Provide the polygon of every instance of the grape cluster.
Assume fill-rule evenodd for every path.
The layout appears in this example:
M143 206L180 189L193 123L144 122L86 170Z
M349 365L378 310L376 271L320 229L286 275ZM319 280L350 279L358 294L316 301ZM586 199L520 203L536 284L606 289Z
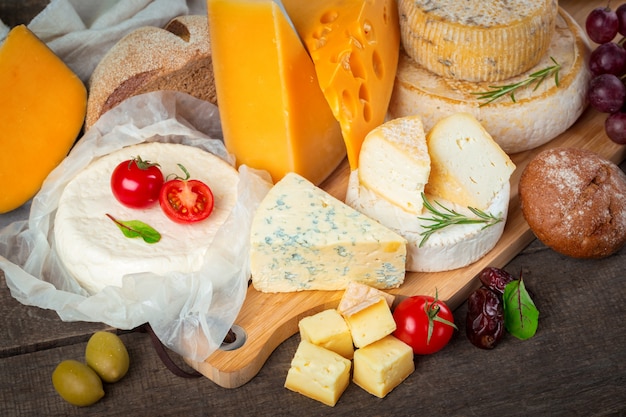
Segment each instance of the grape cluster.
M626 51L624 47L626 32L626 3L614 10L610 8L610 0L606 7L599 7L592 10L587 17L585 24L587 33L590 39L599 45L592 51L589 62L589 66L592 76L589 87L588 94L589 104L598 111L609 114L605 121L605 131L610 139L619 144L626 144L626 86L623 81L626 76ZM617 40L619 34L622 39Z

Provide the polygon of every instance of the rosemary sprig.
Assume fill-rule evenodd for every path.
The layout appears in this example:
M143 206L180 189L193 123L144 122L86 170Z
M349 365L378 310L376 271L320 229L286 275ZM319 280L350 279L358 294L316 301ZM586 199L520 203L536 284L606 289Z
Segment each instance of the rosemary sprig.
M422 247L431 235L438 230L454 224L476 224L485 223L481 230L503 221L503 217L497 217L491 214L472 207L467 208L477 217L473 218L457 212L451 209L447 208L437 201L434 202L443 210L438 209L429 202L424 193L422 193L422 198L424 205L429 212L432 213L433 217L417 217L421 220L429 221L434 223L427 225L422 225L426 230L420 233L423 237L418 247Z
M525 86L535 84L533 90L534 92L546 78L554 75L555 84L558 88L559 84L559 72L562 66L552 57L550 57L554 65L545 68L532 73L525 79L516 83L497 86L489 86L490 91L478 92L472 93L480 100L488 100L480 105L481 106L488 104L505 95L510 95L513 102L517 102L513 93L518 89Z

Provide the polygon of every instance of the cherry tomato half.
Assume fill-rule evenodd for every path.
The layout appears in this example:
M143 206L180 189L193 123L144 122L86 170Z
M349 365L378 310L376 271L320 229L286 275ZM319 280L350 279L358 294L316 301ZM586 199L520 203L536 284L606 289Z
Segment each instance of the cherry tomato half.
M424 355L434 353L442 349L450 340L456 328L452 312L446 304L435 297L422 295L416 295L402 300L394 310L393 315L397 328L393 335L412 347L414 354Z
M172 220L179 223L191 223L200 221L205 219L210 215L213 210L214 204L214 197L212 192L208 185L198 180L189 180L189 173L185 170L183 166L179 165L183 170L187 176L186 178L177 177L173 179L166 181L161 190L159 197L159 202L162 209L166 216Z
M117 165L111 176L110 183L112 193L119 202L128 207L135 208L142 208L147 207L158 201L161 188L164 182L164 178L162 172L157 164L142 160L138 155L136 158L124 161Z

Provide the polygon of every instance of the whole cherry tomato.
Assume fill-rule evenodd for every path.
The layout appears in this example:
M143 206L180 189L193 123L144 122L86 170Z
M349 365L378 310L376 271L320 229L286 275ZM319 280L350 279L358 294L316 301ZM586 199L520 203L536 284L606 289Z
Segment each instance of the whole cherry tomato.
M164 213L172 220L179 223L191 223L200 221L205 219L210 215L213 210L214 204L214 197L212 192L208 185L198 180L190 180L190 175L182 165L178 164L181 169L186 174L185 178L177 177L166 181L160 191L159 200L160 205Z
M111 175L110 184L112 192L116 199L125 206L133 208L144 208L149 206L158 201L161 188L164 182L164 178L158 164L142 160L140 155L132 159L124 161L118 164Z
M414 354L424 355L434 353L442 349L450 340L456 327L452 312L446 304L435 297L422 295L416 295L402 300L394 310L393 315L397 327L393 335L413 348Z

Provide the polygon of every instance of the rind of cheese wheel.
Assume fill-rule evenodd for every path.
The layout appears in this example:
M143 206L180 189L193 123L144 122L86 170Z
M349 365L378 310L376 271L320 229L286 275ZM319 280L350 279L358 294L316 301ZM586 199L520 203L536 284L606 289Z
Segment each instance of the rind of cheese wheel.
M531 73L554 65L551 56L562 66L559 75L559 86L555 85L553 77L546 79L535 89L534 85L516 90L514 103L508 95L488 104L478 100L474 93L488 91L491 83L472 83L454 80L438 76L418 65L402 52L400 57L394 90L389 108L389 117L394 118L415 114L421 115L425 131L430 130L438 120L453 113L466 112L475 116L504 151L510 154L535 148L548 142L569 128L584 111L590 74L586 64L590 49L586 35L574 20L564 11L560 10L554 35L548 51L534 67L520 75L503 81L499 85L511 84L527 79Z
M423 202L421 196L430 174L430 159L421 117L417 116L410 116L402 118L394 119L374 128L366 137L360 152L358 169L360 183L407 211L416 214L422 212Z
M410 214L358 183L358 172L353 171L350 176L345 200L347 204L366 215L378 221L404 237L407 241L407 271L424 272L435 272L451 270L464 267L473 263L481 258L495 247L503 233L506 221L510 196L510 183L506 182L485 211L497 217L502 217L502 221L483 229L484 224L462 224L449 226L433 233L420 248L420 243L426 230L424 226L433 223L426 220L421 220L417 217L432 217L426 209L418 216ZM467 208L441 199L435 199L448 208L472 216ZM433 203L433 196L426 196Z
M60 198L54 224L54 239L58 256L68 272L90 293L97 293L107 286L122 286L125 276L135 273L151 272L159 275L175 271L187 273L199 270L204 262L205 253L236 204L237 195L238 173L232 166L210 153L194 147L177 144L153 142L126 147L95 160L68 183ZM210 216L202 222L184 225L174 222L165 216L158 204L145 209L126 208L113 197L109 183L112 171L121 162L137 155L152 162L158 162L164 174L180 172L179 163L184 165L193 178L201 180L211 188L215 199L215 206ZM161 241L149 245L141 239L126 238L107 214L119 220L140 220L156 229L161 235Z
M320 85L335 117L339 121L351 169L357 169L360 147L367 133L375 127L384 122L395 78L400 40L398 12L395 0L378 0L362 1L342 0L330 2L326 0L282 0L284 6L313 60Z
M555 20L558 8L556 0L528 0L512 2L505 2L498 0L469 0L454 2L447 0L399 0L398 5L400 16L401 37L404 50L419 64L438 75L459 80L476 81L501 81L517 75L533 67L544 54L547 49L554 32Z
M212 65L212 59L207 20L206 15L185 15L173 19L164 28L152 27L138 28L124 37L110 49L95 68L89 81L89 95L85 127L90 128L101 115L131 96L153 91L164 90L180 91L217 105Z
M431 159L431 169L430 176L424 190L426 194L453 202L459 205L484 210L490 205L496 194L509 179L515 169L515 165L504 151L495 143L490 135L478 121L471 115L467 113L456 113L438 121L428 134L426 138Z

